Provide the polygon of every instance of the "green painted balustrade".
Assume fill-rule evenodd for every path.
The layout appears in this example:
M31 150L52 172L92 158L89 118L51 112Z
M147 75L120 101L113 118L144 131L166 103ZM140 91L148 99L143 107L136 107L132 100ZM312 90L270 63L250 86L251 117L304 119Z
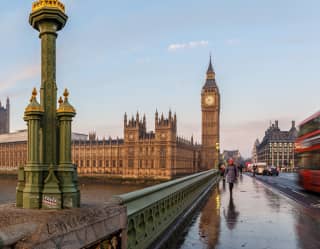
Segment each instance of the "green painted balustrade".
M202 193L215 183L218 182L219 176L218 171L214 169L208 171L197 173L192 175L167 182L140 190L121 195L115 196L112 198L119 203L127 207L128 222L127 233L128 238L127 243L127 249L145 249L150 248L165 231L175 221L200 197Z

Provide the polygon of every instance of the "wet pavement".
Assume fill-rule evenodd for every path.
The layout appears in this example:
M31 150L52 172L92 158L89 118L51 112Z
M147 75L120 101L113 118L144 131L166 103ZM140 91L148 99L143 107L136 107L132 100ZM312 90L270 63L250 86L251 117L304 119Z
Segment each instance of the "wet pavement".
M234 191L233 198L230 198L229 192L227 186L223 187L222 181L213 191L204 207L195 217L190 227L186 229L179 249L236 249L240 248L251 249L320 249L320 211L308 208L290 199L254 178L245 175L240 178L235 186Z
M279 176L270 176L256 175L256 179L261 181L271 187L279 191L283 194L305 206L310 208L319 209L320 211L320 194L307 191L300 187L298 183L298 173L280 173ZM253 174L246 173L250 176Z

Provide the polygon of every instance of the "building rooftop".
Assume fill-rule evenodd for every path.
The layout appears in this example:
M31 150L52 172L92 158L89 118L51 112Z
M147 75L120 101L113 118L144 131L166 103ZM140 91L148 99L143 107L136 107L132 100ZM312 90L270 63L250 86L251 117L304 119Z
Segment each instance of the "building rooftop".
M26 129L24 130L20 130L15 132L3 134L0 135L0 143L10 143L19 142L23 142L27 141L28 134ZM79 140L84 141L88 139L88 135L80 133L72 133L72 138L73 142L74 140L78 141Z
M295 126L295 122L293 120L292 122L292 126L289 131L281 131L278 124L278 123L277 119L274 124L271 124L269 128L266 130L265 135L262 140L262 142L257 146L262 146L268 143L275 142L294 142L297 136L298 132Z

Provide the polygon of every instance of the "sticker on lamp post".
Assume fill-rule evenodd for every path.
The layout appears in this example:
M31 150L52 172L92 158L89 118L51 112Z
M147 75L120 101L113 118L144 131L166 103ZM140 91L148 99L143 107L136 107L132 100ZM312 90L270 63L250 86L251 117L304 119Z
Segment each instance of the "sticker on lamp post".
M58 207L58 200L52 196L43 196L42 201L42 207L44 207L50 209L57 209Z

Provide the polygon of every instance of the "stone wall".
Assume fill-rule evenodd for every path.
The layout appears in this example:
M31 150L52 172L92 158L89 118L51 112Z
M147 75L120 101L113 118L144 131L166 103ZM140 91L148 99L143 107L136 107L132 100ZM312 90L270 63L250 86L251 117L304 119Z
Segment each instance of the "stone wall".
M126 208L113 203L107 203L97 206L85 206L82 208L59 211L32 210L20 209L16 208L13 204L0 206L0 248L27 249L25 248L40 249L77 249L97 246L101 243L112 243L117 245L117 248L126 248L126 235L125 230L127 222L126 213Z

